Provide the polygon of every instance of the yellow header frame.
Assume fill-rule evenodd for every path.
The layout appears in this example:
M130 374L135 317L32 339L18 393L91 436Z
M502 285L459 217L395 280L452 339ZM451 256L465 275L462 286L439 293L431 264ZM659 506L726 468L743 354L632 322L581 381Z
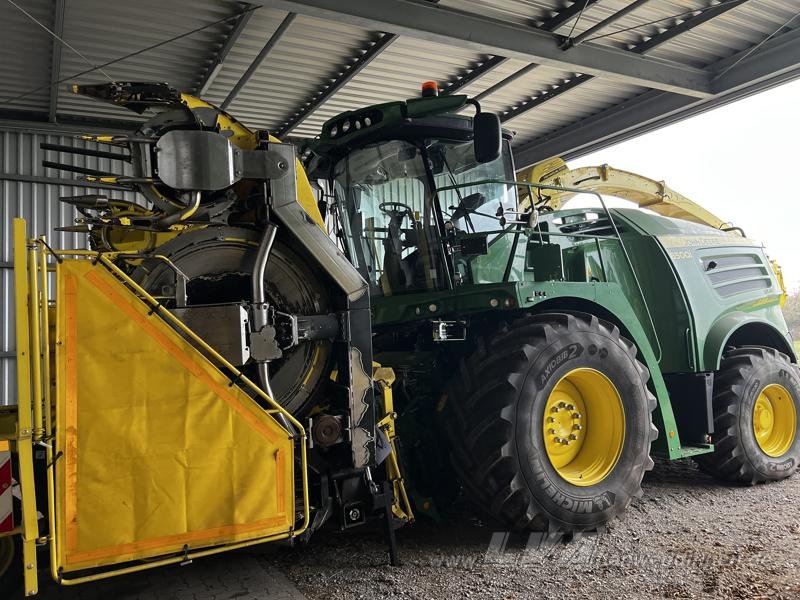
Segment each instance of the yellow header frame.
M13 223L17 346L18 401L15 438L11 446L18 458L23 509L22 520L23 557L25 566L25 593L32 596L38 592L38 575L36 557L36 543L49 543L51 576L62 585L73 585L140 571L171 564L177 564L227 551L301 535L310 525L310 511L307 466L307 434L303 425L243 373L228 361L114 264L117 253L101 253L85 250L55 251L48 246L44 237L28 240L25 220L16 218ZM183 553L132 565L67 579L58 561L56 503L53 447L51 443L54 436L50 392L49 287L48 280L48 258L56 260L90 260L102 266L140 299L150 310L183 334L197 348L231 373L236 384L262 400L269 408L264 411L274 416L281 414L295 430L295 442L299 448L302 483L302 521L299 527L290 531ZM47 508L49 527L46 538L40 538L33 473L33 447L41 444L47 452Z

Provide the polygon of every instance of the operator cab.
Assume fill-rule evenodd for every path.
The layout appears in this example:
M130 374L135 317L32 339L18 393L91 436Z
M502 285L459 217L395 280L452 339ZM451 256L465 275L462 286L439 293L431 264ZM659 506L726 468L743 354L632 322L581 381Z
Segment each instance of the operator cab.
M321 137L309 146L314 157L308 162L312 177L325 179L334 198L332 215L339 238L350 259L370 285L373 297L452 289L467 280L469 256L462 254L461 237L475 236L478 245L491 246L505 223L504 214L518 210L517 190L513 184L514 172L509 133L501 132L496 115L478 112L475 118L455 113L470 103L465 95L421 98L375 106L337 116L324 125Z

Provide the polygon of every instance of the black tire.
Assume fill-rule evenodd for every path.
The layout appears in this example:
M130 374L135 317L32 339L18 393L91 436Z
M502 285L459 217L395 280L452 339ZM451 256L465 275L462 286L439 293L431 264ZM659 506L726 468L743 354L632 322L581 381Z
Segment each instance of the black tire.
M0 598L11 600L24 597L23 588L22 551L19 535L0 537Z
M764 451L757 441L753 422L755 405L760 393L772 384L782 386L789 394L794 407L795 419L795 432L800 426L800 372L787 356L771 348L749 346L734 349L726 353L715 376L713 403L715 433L711 436L716 449L711 453L698 456L694 459L702 470L723 481L748 485L780 480L792 475L800 464L800 436L795 435L787 450L778 456L771 456Z
M525 317L480 343L478 351L460 364L459 372L449 387L447 397L450 418L446 423L452 449L452 462L466 492L481 510L507 527L517 530L533 529L568 532L593 529L609 521L624 511L633 497L641 496L641 483L644 473L652 468L653 462L649 455L651 443L658 435L651 418L657 401L648 388L649 372L638 360L635 345L622 337L617 327L588 314L551 313ZM555 470L545 450L542 426L545 406L552 390L563 377L577 369L593 369L604 375L616 388L623 406L625 427L620 453L613 467L601 481L592 485L573 485Z
M187 293L189 305L234 302L251 299L250 281L260 236L256 231L231 227L211 228L182 234L158 248L158 254L165 256L188 276ZM283 312L306 315L327 313L330 303L325 283L320 280L309 265L279 237L273 244L265 274L267 296L271 305ZM326 340L298 344L284 353L283 357L270 363L271 384L277 401L292 414L301 415L312 405L318 390L327 379L331 366L332 344ZM163 286L174 284L174 273L161 259L149 259L133 271L132 278L151 294L159 294ZM245 373L255 382L259 381L256 368L244 368Z

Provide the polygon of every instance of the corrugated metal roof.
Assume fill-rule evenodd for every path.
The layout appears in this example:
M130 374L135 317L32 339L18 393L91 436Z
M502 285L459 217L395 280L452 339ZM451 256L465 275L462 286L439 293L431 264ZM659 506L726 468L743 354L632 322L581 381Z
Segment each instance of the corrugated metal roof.
M276 131L325 88L333 84L383 33L342 21L299 14L228 108L247 125ZM64 38L97 65L242 12L248 5L228 0L141 0L127 4L99 0L65 0ZM324 121L342 110L416 95L421 81L431 78L449 84L492 56L480 50L429 42L404 33L292 129L292 136L314 136ZM749 0L647 52L650 57L702 68L761 42L800 10L800 0ZM41 87L24 98L0 106L0 118L9 108L41 114L48 111L52 40L47 33L7 2L0 4L0 45L4 58L0 66L0 99ZM182 90L197 89L235 25L230 19L107 67L110 77L121 80L165 81ZM600 75L507 121L506 126L517 131L517 146L636 98L649 89ZM651 0L601 31L616 34L595 40L595 44L624 50L682 22L674 15L716 4L719 0ZM286 11L260 6L249 19L205 94L211 102L221 103L286 16ZM559 0L440 0L439 7L535 28L574 2ZM487 109L504 113L574 78L576 73L541 65L510 84L493 91L481 102ZM137 120L135 113L69 94L66 83L59 87L58 112L62 117L89 116L104 119ZM589 4L577 21L573 16L554 31L559 34L580 33L629 5L632 0L602 0ZM517 58L507 60L461 90L475 96L529 64ZM49 27L54 23L53 1L25 0L23 6ZM86 62L64 47L59 76L64 77L88 69ZM74 79L78 82L103 82L103 76L97 72Z
M759 42L800 11L800 4L795 0L750 0L704 24L671 40L652 52L653 56L699 67L703 67ZM718 2L706 0L652 0L597 33L601 35L632 28L637 28L595 40L597 44L625 49L690 17L668 18L691 10L702 9ZM440 4L455 9L522 24L533 25L555 14L562 3L546 1L480 0L441 0ZM576 36L631 4L632 0L602 0L586 7L573 30L576 19L570 20L554 31L559 34ZM654 21L659 21L644 27L636 27Z
M297 17L238 96L227 109L248 125L274 130L325 82L335 77L371 39L376 38L375 33L339 23L334 23L301 15ZM256 11L233 50L223 64L223 68L206 95L210 102L221 103L284 18L287 13L265 8Z
M519 147L541 136L558 130L607 108L634 97L647 90L634 86L627 86L614 82L609 82L599 78L595 78L565 94L556 97L514 119L506 122L504 126L516 131L514 145Z
M342 111L354 109L358 107L417 96L422 82L428 80L445 82L460 69L480 58L480 54L432 43L401 37L384 51L359 74L343 87L335 96L325 103L306 121L294 131L292 135L307 136L316 135L324 122Z
M0 54L3 58L0 62L0 101L3 108L36 111L48 111L51 56L51 38L47 32L8 2L1 2L0 7ZM24 3L25 9L37 19L51 28L54 16L53 4L50 0L33 0ZM15 100L11 98L37 88L41 88L36 92Z
M91 0L67 0L63 38L96 64L101 64L229 16L236 11L230 4L214 0L140 0L128 3ZM193 89L211 61L228 28L222 23L152 50L109 66L103 69L113 79L121 81L165 81L182 90ZM59 86L59 113L134 120L137 115L127 110L72 94L67 83L93 83L107 80L99 72L75 78ZM65 47L62 51L61 78L84 71L92 67Z

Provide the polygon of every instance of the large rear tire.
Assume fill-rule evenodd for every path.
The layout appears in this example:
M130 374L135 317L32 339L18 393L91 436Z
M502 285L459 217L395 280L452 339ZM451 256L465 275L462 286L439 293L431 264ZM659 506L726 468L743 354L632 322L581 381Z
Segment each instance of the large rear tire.
M787 356L773 349L751 346L738 348L726 353L715 378L713 404L715 432L712 437L715 448L714 452L696 457L696 461L702 470L724 481L749 485L783 479L793 474L800 463L800 437L797 433L800 422L800 373Z
M636 346L621 336L618 327L590 315L552 313L523 318L481 343L478 351L460 364L459 372L448 389L447 404L451 409L447 427L452 448L452 461L466 492L481 510L511 529L539 529L568 532L594 529L623 512L634 496L640 496L643 474L654 466L648 452L657 432L651 421L656 401L647 386L649 372L636 358Z

